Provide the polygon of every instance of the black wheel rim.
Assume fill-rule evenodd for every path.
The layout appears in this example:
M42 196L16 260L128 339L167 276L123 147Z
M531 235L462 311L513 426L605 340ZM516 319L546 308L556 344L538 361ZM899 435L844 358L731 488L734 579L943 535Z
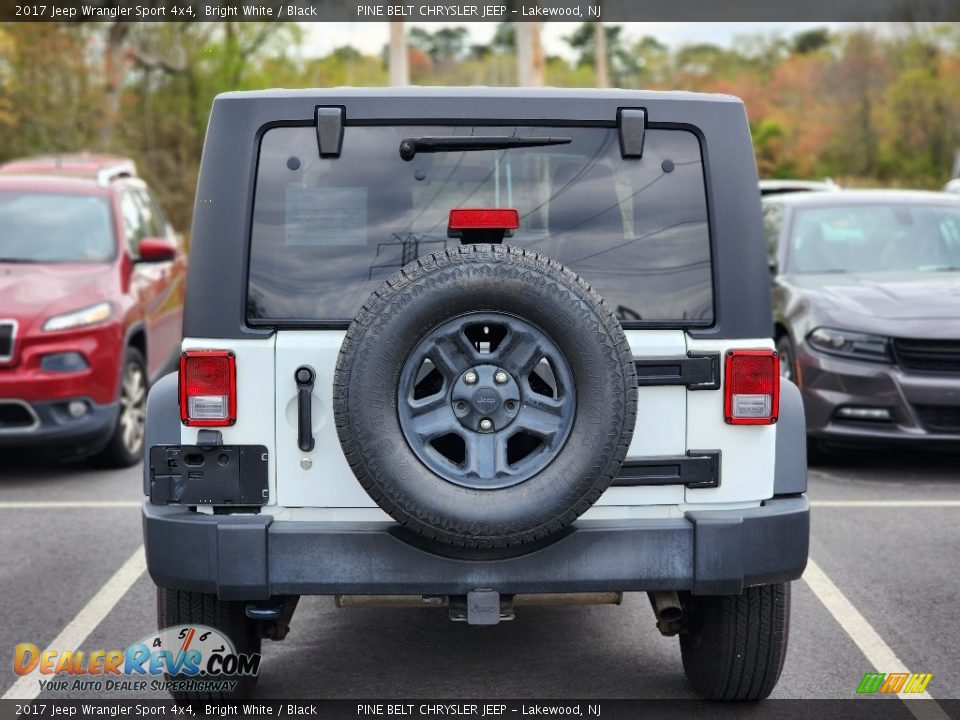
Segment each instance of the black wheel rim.
M427 467L447 481L472 489L494 489L519 484L543 470L560 452L570 432L575 414L576 391L570 366L555 343L537 327L517 317L502 313L470 313L444 323L424 335L403 366L398 387L398 409L401 428L410 448Z

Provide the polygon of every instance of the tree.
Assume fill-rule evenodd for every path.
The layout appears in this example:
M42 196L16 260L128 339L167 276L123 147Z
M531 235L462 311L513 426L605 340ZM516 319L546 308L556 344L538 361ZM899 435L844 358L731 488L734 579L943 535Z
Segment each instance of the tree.
M433 34L421 27L412 27L408 34L408 42L410 46L420 49L427 53L435 65L448 69L456 62L463 59L467 53L467 41L468 31L465 27L460 26L456 27L442 27Z
M794 36L792 42L792 52L803 55L814 52L829 46L831 42L831 35L829 29L825 28L817 28L799 33Z
M739 71L747 64L736 50L729 50L711 43L697 43L681 47L675 54L674 60L675 68L678 73L704 76L713 75L728 77Z
M596 70L596 86L599 88L605 88L609 87L609 58L606 45L606 38L603 23L597 21L594 25L594 63Z
M535 22L522 23L517 32L517 61L519 85L524 86L544 86L544 65L543 52L541 43L539 23Z
M831 74L834 80L829 89L833 99L833 110L838 121L838 132L825 152L832 165L851 175L863 177L876 177L879 168L877 114L884 110L881 103L881 93L888 76L887 55L879 46L877 38L869 30L862 29L849 33L845 38L840 56L835 60Z
M953 153L960 143L960 131L955 120L960 104L960 91L956 86L956 64L946 62L941 44L920 35L914 35L900 43L896 58L897 74L883 91L882 104L891 111L879 117L879 149L883 173L909 177L915 181L927 177L948 177L952 168ZM903 123L904 116L910 118L910 122Z
M669 72L670 53L666 45L650 35L643 37L633 45L632 53L641 85L655 83L665 80Z
M499 23L490 44L491 49L495 52L500 53L512 54L516 52L516 23L508 21Z
M28 154L73 151L80 149L102 149L103 124L108 121L104 114L105 107L102 56L89 46L96 33L92 26L80 25L63 26L52 23L18 23L4 26L0 51L0 128L4 129L0 146L0 160Z
M123 89L124 77L126 69L126 59L124 55L124 43L131 27L129 23L116 21L110 24L106 33L106 38L104 56L104 77L105 81L104 104L104 109L106 120L102 127L101 141L105 146L109 146L113 137L113 130L117 123L120 99Z
M634 55L625 45L622 25L602 25L604 38L606 43L606 55L612 83L620 87L628 87L636 77L639 68ZM572 34L564 38L568 45L578 53L577 64L596 68L597 47L595 23L582 23Z
M461 59L466 53L466 41L468 34L467 28L460 26L456 27L442 27L433 34L433 55L435 62L448 63Z
M218 92L284 86L384 85L388 78L388 53L375 57L343 44L319 58L298 50L303 38L298 23L128 23L19 23L0 26L0 159L47 152L107 151L131 156L157 191L177 228L188 229L194 198L196 174L211 102ZM619 26L603 25L612 84L697 90L734 94L745 100L760 170L764 175L835 176L859 183L897 183L939 188L947 180L960 139L960 29L950 23L886 25L882 33L870 26L830 33L819 27L787 39L766 35L745 35L728 47L705 43L670 48L651 35L627 41ZM447 27L435 32L407 27L409 71L416 84L517 84L517 23L499 23L489 45L471 46L465 28ZM567 40L578 58L574 65L557 56L544 61L544 81L556 86L589 87L596 83L597 25L581 24Z
M787 131L779 121L771 118L766 118L758 122L750 123L750 128L756 156L758 171L761 177L791 177L796 175L796 168L786 146L787 138Z
M403 22L395 21L390 23L389 63L390 85L395 86L404 86L409 84L409 60Z

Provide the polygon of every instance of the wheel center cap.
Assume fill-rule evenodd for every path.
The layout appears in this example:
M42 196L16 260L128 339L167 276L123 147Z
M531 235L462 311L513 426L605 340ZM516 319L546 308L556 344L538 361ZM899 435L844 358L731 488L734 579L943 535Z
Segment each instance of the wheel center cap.
M477 365L464 372L452 387L451 398L454 414L463 426L475 432L496 432L508 426L518 414L520 407L520 390L516 380L502 368L492 365Z
M500 407L502 400L499 393L495 389L488 387L482 387L475 392L472 399L472 404L477 412L488 415L495 413Z

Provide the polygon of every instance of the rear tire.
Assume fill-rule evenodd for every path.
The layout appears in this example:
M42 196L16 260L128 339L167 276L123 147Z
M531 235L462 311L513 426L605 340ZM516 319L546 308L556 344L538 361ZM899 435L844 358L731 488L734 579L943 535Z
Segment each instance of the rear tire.
M741 595L725 596L691 596L689 603L689 633L680 637L682 660L685 672L693 688L707 700L757 700L765 698L772 692L780 677L787 649L789 630L790 588L789 582L746 588Z
M222 632L233 642L236 652L242 654L260 653L261 643L256 622L247 618L245 613L246 603L220 601L216 595L175 590L169 588L157 587L157 600L158 630L173 626L196 624L209 626ZM249 697L259 678L255 675L233 677L237 684L231 693L170 692L174 699L187 701L206 700L235 700Z

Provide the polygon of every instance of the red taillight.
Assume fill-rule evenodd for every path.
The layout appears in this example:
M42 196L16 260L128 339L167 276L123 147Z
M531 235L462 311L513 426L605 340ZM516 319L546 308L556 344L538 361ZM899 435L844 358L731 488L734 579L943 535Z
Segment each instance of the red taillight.
M232 352L223 350L189 350L181 354L179 381L181 422L189 426L232 426L236 420L236 372L235 357Z
M779 355L771 350L732 350L727 353L725 366L724 397L725 421L731 424L771 424L777 421L779 406Z
M448 227L449 231L478 230L513 230L519 228L519 213L517 209L499 209L454 209L450 211Z

